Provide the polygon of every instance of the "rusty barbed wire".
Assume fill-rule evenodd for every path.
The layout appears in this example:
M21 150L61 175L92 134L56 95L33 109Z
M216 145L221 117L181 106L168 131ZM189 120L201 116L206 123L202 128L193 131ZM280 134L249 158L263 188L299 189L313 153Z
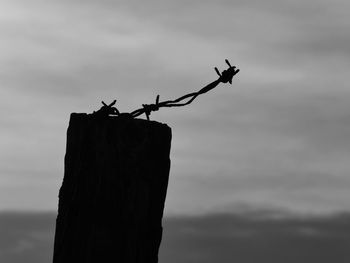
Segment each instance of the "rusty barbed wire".
M116 100L115 100L109 105L102 101L103 105L99 111L92 113L101 116L105 116L114 115L112 116L128 115L134 118L144 114L145 114L148 121L151 113L152 112L157 111L163 107L176 107L185 106L191 103L200 95L206 93L211 90L215 88L219 83L228 83L232 84L232 79L240 70L236 66L232 66L227 59L225 61L229 67L225 70L221 72L216 67L214 68L219 77L218 79L207 85L198 91L187 94L174 100L170 100L159 102L159 95L157 95L156 100L154 104L142 104L142 108L135 110L130 113L120 113L116 107L114 107Z

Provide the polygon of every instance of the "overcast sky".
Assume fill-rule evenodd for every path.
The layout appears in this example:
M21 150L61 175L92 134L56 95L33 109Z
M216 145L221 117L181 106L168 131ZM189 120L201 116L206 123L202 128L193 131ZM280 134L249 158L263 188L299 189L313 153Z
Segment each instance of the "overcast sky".
M1 0L0 8L0 209L57 210L58 192L63 176L63 161L65 150L66 131L70 112L91 112L99 108L101 99L107 102L117 99L119 111L132 111L144 103L153 102L158 93L162 99L172 99L199 89L218 77L212 68L226 69L225 58L241 69L232 86L223 84L185 108L165 109L150 116L155 120L166 123L174 129L171 155L172 163L166 208L168 214L186 214L262 207L287 209L299 212L331 212L350 209L350 92L349 88L350 50L350 2L346 0L297 0L179 1L50 0Z

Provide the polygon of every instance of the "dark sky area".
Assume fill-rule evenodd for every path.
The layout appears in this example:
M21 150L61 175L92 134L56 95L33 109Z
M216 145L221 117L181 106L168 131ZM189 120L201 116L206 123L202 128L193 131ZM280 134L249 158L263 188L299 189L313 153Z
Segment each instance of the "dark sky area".
M331 262L346 263L350 261L349 247L350 243L350 218L349 214L336 215L328 217L297 217L270 210L236 214L217 214L192 217L172 217L164 219L164 229L163 240L160 248L159 263L174 263L178 262L189 263L201 262L206 263L218 262L263 263L327 263ZM55 213L0 213L0 263L43 263L52 262Z

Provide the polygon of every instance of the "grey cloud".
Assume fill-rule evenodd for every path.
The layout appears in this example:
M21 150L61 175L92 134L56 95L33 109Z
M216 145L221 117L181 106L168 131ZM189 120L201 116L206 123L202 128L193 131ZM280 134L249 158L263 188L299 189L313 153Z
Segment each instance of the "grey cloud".
M0 261L6 263L12 262L14 263L25 262L32 263L48 262L51 260L53 252L53 242L55 215L51 213L44 213L40 214L32 213L6 213L2 212L0 215L0 229L1 234L0 243Z
M322 211L337 209L343 206L347 208L349 180L348 171L350 124L348 99L346 92L328 92L320 94L305 90L281 89L253 90L257 93L237 92L229 96L217 96L221 103L211 104L210 113L181 120L182 130L179 135L184 143L177 145L176 133L174 139L172 176L169 189L175 188L168 198L177 210L189 206L187 201L180 204L177 200L176 193L191 193L184 200L194 196L193 206L198 205L198 210L204 209L202 203L210 203L210 208L214 209L220 203L244 200L278 203L291 207ZM202 102L198 100L198 107L203 109L202 103L208 103L204 97Z
M345 217L321 219L313 218L307 219L285 219L281 220L259 219L259 212L255 216L225 215L210 215L202 217L169 219L165 224L164 240L161 247L161 259L171 262L199 262L212 262L216 261L225 262L233 261L242 262L326 262L332 261L347 262L347 244L349 236L343 231L349 227ZM172 247L176 244L178 245L176 250ZM343 227L338 228L338 224Z
M234 214L211 214L195 217L181 216L164 218L163 222L164 228L163 238L160 249L160 262L182 262L186 263L195 262L227 262L236 261L245 263L252 262L299 262L303 263L341 262L349 262L348 245L350 241L349 230L349 215L332 215L324 217L302 217L280 211L264 210L252 210L248 212L238 212ZM55 223L55 213L7 213L1 212L0 217L0 259L2 263L43 263L52 260Z
M333 212L350 209L348 202L350 196L348 191L349 179L344 176L335 176L328 174L313 173L302 171L285 171L280 175L280 169L273 170L269 173L268 169L261 169L247 168L236 171L230 171L234 174L225 174L226 171L214 173L206 176L205 171L194 177L187 173L184 177L179 174L174 174L170 181L167 199L167 212L173 214L182 213L195 214L213 211L235 211L237 205L241 203L246 203L257 206L267 206L281 208L287 208L296 212L325 213ZM181 199L177 196L181 193Z
M314 184L321 190L334 175L342 177L336 182L343 182L342 189L349 185L345 177L349 169L347 162L349 129L347 78L348 37L347 1L341 1L229 1L153 1L141 3L137 1L58 1L51 5L44 1L16 1L23 16L8 11L9 19L0 26L1 34L5 44L4 57L0 80L2 88L0 122L3 127L1 163L7 163L1 170L13 175L13 185L21 176L52 168L58 182L64 153L64 137L70 111L92 112L100 107L100 100L117 99L120 111L127 111L153 100L158 93L162 99L173 98L194 90L217 77L211 67L227 55L243 67L235 82L234 89L218 89L198 99L188 108L162 111L153 115L155 119L169 123L174 129L172 160L173 181L179 180L174 175L232 175L231 184L245 175L267 177L266 181L275 186L281 185L290 186L295 190ZM258 180L244 182L238 180L240 184L255 188L254 184L263 184L269 192L268 184ZM221 192L221 180L211 196L216 202L216 194ZM282 178L297 173L295 185L292 179L269 179L275 177ZM187 193L201 193L193 182ZM180 191L173 194L180 204L188 201L178 196ZM47 156L45 164L38 162L39 156ZM336 195L339 185L335 182L332 190ZM25 168L15 169L19 161ZM319 172L321 179L315 177ZM40 172L38 178L44 177Z
M281 101L265 101L262 97L260 102L254 105L254 101L249 103L249 97L232 110L232 114L212 114L210 117L206 116L185 120L183 126L185 130L184 134L188 139L187 145L192 147L187 151L185 144L176 155L185 159L201 148L202 155L190 159L203 158L208 161L212 160L219 162L223 160L244 163L251 166L258 166L257 160L271 159L270 164L276 168L281 166L287 169L286 158L294 162L295 170L302 172L303 164L329 164L331 168L337 165L347 167L348 146L349 126L346 110L341 107L347 107L346 99L338 104L338 109L330 100L330 105L318 104L317 99L307 99L304 103L301 95L300 100L296 99L289 102ZM285 172L282 167L281 174ZM226 140L220 140L223 136ZM213 148L214 144L219 148ZM227 101L222 104L231 103ZM335 168L334 173L338 174ZM235 113L236 108L239 113ZM214 160L213 156L218 156ZM248 103L243 106L244 102Z
M189 5L183 4L180 12L171 5L166 5L173 11L163 10L161 12L153 11L138 12L142 15L152 14L149 19L155 19L175 31L188 31L192 34L201 36L203 41L210 40L217 44L218 48L224 46L232 46L235 42L241 48L237 51L250 59L256 58L268 62L285 66L289 64L302 63L309 59L320 60L326 60L333 56L340 60L342 56L348 57L350 52L347 44L349 41L347 13L339 11L349 9L347 1L336 1L331 3L327 1L278 1L272 0L263 2L255 1L218 1L214 3L209 1L200 1ZM167 11L167 16L163 15Z

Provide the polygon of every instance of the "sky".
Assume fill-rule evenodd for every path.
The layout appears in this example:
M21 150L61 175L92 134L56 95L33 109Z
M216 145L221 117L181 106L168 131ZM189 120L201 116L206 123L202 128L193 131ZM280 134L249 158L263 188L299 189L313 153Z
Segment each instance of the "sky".
M196 91L217 78L214 68L226 69L225 58L242 70L233 78L233 85L222 84L187 107L162 110L152 114L151 119L168 124L172 128L171 171L165 210L166 215L187 215L267 208L286 210L298 213L330 213L350 210L350 106L349 73L350 65L350 2L345 0L302 0L172 1L50 0L1 0L0 8L0 210L57 210L58 193L63 177L63 166L67 128L71 112L92 112L100 108L102 100L110 102L117 98L117 108L124 113L138 108L144 103L152 103L158 93L161 100L176 98L192 91Z
M208 263L212 262L271 263L285 262L290 263L298 262L303 263L327 263L331 262L346 263L350 261L349 248L350 236L349 232L350 226L349 214L337 215L322 217L299 217L275 218L267 217L269 210L263 213L231 214L217 214L194 216L167 217L164 221L164 230L159 252L159 262L171 263L176 262L192 263L199 262ZM0 212L0 262L5 263L41 263L52 262L55 219L55 213L31 213L25 212L18 213Z

